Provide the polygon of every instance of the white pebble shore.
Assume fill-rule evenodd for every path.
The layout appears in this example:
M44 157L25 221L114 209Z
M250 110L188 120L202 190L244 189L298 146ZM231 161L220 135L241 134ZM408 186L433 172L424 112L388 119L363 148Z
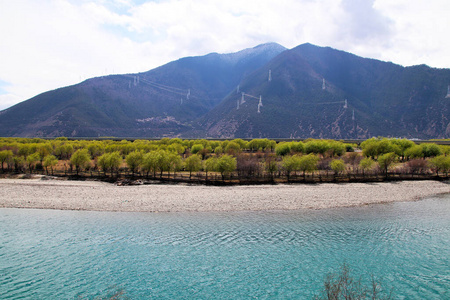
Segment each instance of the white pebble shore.
M450 193L450 184L436 181L413 181L370 183L311 184L236 186L219 187L215 186L158 184L133 186L118 186L109 183L92 181L45 180L35 179L0 179L0 207L7 208L30 208L72 210L156 212L199 211L241 211L274 210L319 209L337 207L347 207L404 201L413 201L440 194Z

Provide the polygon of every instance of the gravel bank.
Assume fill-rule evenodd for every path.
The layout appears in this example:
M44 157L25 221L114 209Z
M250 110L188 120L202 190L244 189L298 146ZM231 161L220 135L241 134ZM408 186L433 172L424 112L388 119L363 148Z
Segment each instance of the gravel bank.
M335 207L345 207L401 201L412 201L439 194L450 193L450 184L436 181L415 181L376 183L320 184L312 185L307 184L285 185L239 186L218 187L214 186L190 185L158 185L122 186L101 182L91 181L46 180L36 179L0 179L0 207L17 208L32 208L74 210L159 212L192 211L231 211L266 210L319 209Z

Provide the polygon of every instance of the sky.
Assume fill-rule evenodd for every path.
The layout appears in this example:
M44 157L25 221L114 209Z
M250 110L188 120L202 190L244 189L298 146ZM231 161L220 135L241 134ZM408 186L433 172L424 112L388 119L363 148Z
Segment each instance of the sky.
M446 0L235 0L16 0L0 0L0 110L4 109L46 91L78 83L86 79L102 75L144 72L182 57L204 55L212 52L225 53L234 52L269 42L276 42L290 49L304 43L327 46L365 57L388 61L405 66L423 64L437 68L450 68L450 1Z

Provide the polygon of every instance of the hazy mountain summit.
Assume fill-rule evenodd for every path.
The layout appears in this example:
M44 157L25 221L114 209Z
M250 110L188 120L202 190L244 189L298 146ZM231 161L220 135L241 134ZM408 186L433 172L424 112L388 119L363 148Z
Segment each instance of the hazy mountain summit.
M424 65L405 67L372 59L368 59L330 48L304 44L289 50L275 43L269 43L229 54L212 53L204 56L182 58L144 73L105 76L87 80L79 84L47 92L23 102L0 113L0 136L63 136L86 137L105 136L128 137L168 137L257 138L366 138L377 135L416 138L450 138L450 99L446 97L450 80L450 70L430 68Z

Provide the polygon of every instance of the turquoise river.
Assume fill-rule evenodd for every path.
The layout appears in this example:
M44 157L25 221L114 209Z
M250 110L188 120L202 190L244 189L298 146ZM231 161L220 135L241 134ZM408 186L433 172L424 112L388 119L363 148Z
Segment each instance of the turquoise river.
M324 279L328 273L338 271L343 262L349 266L354 276L366 284L373 275L385 289L391 290L395 299L450 299L450 194L413 202L385 204L353 208L297 211L185 213L131 213L14 209L0 209L0 299L107 299L118 292L125 299L313 299L322 288Z

